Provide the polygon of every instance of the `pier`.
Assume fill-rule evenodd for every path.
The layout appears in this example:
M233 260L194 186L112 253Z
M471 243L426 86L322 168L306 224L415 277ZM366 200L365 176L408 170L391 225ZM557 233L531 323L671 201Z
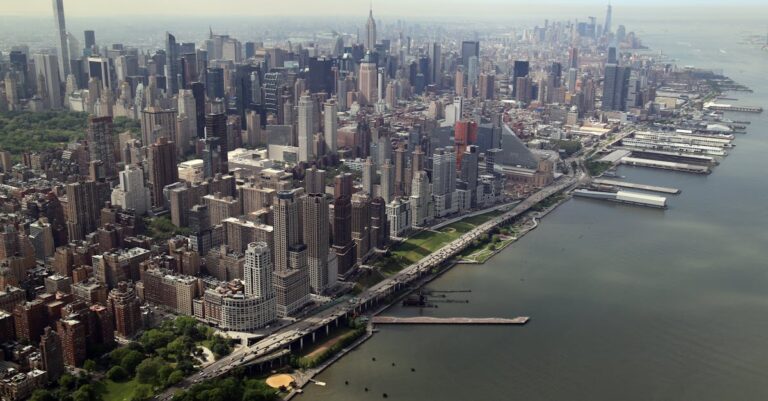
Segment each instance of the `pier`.
M763 109L762 107L752 106L741 106L726 104L709 103L704 105L704 107L711 110L722 111L750 112L751 113L762 113Z
M648 185L614 180L602 179L594 179L593 183L597 184L628 188L637 189L654 192L670 194L678 194L682 191L676 188L657 186Z
M708 174L711 172L708 166L704 166L696 165L655 160L630 157L621 158L621 163L627 165L645 167L655 168L692 173L701 174Z
M460 317L446 318L419 316L417 317L403 317L381 316L374 316L371 321L374 324L411 324L422 325L426 324L445 325L525 325L531 318L524 316L513 318L474 318Z

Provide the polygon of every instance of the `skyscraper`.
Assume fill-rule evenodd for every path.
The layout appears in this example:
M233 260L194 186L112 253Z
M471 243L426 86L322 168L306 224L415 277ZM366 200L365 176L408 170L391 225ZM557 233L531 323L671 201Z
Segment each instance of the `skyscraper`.
M85 48L87 55L91 55L93 50L96 46L96 42L95 31L91 30L85 30L84 32Z
M152 205L156 207L161 207L165 205L165 200L163 196L163 188L168 185L178 181L178 170L176 160L176 152L174 142L168 141L165 137L161 137L149 147L148 154L149 177L148 177L152 198Z
M100 209L98 192L95 181L70 183L66 185L67 199L67 225L68 237L70 241L81 240L85 239L85 236L94 231L98 226L99 211Z
M366 41L365 46L366 50L373 51L377 42L376 31L376 23L372 13L372 7L370 8L368 19L366 23Z
M380 168L381 172L380 185L380 195L383 199L386 204L392 201L394 192L394 167L389 159L385 159L383 163Z
M359 76L358 89L360 93L360 105L363 106L373 105L378 101L377 74L377 68L375 63L372 58L371 52L367 51L360 65Z
M279 191L274 206L274 227L275 259L275 270L287 270L291 268L289 257L289 249L293 246L301 243L302 234L299 230L300 225L299 206L299 202L294 192L290 191Z
M271 252L266 242L254 242L248 244L245 254L244 278L246 295L252 295L258 298L274 298L274 290L272 284L272 272L273 268L270 256Z
M442 59L441 48L440 43L435 42L430 45L429 60L430 64L429 73L427 80L429 84L435 84L439 86L442 76Z
M629 89L629 80L631 72L631 67L621 67L615 64L607 64L605 67L605 72L603 88L602 106L602 110L607 111L622 111L626 110L626 101Z
M63 99L61 89L61 82L60 67L58 59L56 55L48 54L38 54L34 56L35 63L36 77L38 84L38 95L42 98L44 105L52 109L60 109L63 104Z
M132 209L139 217L148 211L151 205L151 197L149 189L145 186L144 173L140 168L130 166L126 166L124 170L119 172L119 185L113 189L111 196L112 204L121 206L125 209Z
M178 76L179 78L179 48L175 36L168 32L166 32L165 39L166 63L165 68L166 86L170 94L174 94L178 93L179 87Z
M314 134L314 102L308 94L302 94L298 103L298 140L299 154L298 161L307 162L314 159L312 142Z
M327 289L329 282L329 273L328 269L329 251L330 246L329 239L329 205L328 200L324 193L311 193L304 198L303 212L304 226L304 241L307 247L307 261L309 272L310 286L313 293L321 294Z
M479 53L479 46L480 46L478 41L463 41L461 45L461 62L465 69L466 70L469 66L469 61L470 57L474 56L479 59L480 54Z
M338 258L338 272L340 276L344 276L351 270L354 265L354 244L351 237L351 207L352 185L352 175L348 173L335 176L334 191L334 214L333 231L334 249Z
M90 116L88 119L88 124L86 132L90 161L103 161L106 177L113 178L117 176L117 164L115 158L116 155L115 150L113 130L113 121L111 116L103 117L96 117Z
M327 152L333 153L337 153L338 120L338 106L334 99L324 102L324 138Z
M108 302L113 314L115 321L115 329L118 335L124 338L131 338L141 329L142 325L140 306L140 302L135 287L131 284L124 282L120 282L117 287L111 290L109 294Z
M607 6L607 8L606 15L603 28L603 35L607 35L611 33L612 13L612 8L610 4L610 2Z
M357 263L363 263L367 258L371 250L370 241L370 208L371 197L365 192L361 193L359 192L352 195L351 206L352 215L351 216L351 235L355 245Z
M61 339L59 335L50 327L46 327L40 342L40 348L43 365L44 370L48 373L48 379L55 382L65 371Z
M57 33L59 40L59 60L58 60L60 76L67 77L70 73L70 69L69 62L70 58L69 53L69 47L67 41L67 35L64 10L63 0L53 0L53 8Z

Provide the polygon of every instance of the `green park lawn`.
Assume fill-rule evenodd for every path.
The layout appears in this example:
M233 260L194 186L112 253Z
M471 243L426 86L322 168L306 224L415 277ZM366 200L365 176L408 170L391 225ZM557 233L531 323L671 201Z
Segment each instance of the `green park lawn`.
M438 230L424 230L402 242L393 246L390 256L381 259L374 264L385 275L390 275L399 271L403 268L425 257L481 224L503 213L499 211L494 211L485 214L469 217L453 223Z
M105 388L105 392L103 395L103 401L131 401L134 395L134 393L139 384L136 378L123 382L115 382L111 380L104 380Z

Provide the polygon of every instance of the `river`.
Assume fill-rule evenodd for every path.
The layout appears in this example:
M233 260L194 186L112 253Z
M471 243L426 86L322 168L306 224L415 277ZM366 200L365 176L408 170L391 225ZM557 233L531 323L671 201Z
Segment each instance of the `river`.
M309 386L298 399L340 401L381 400L385 392L391 400L673 400L768 400L768 229L768 181L765 176L768 165L768 114L733 114L729 118L752 121L747 134L738 136L729 156L708 176L624 167L618 170L628 181L681 188L682 194L670 196L668 210L657 210L572 198L541 221L541 226L483 265L459 265L431 284L432 289L472 289L470 294L452 294L453 299L470 299L469 304L445 304L436 309L391 309L387 314L402 315L532 317L527 326L469 327L384 326L374 337L316 378L328 383L328 387ZM681 64L716 69L755 90L755 94L732 94L746 104L768 106L768 53L754 46L738 44L747 28L736 21L716 23L678 23L674 29L664 24L639 21L641 38L654 50L662 49ZM764 32L764 24L753 28L752 33Z

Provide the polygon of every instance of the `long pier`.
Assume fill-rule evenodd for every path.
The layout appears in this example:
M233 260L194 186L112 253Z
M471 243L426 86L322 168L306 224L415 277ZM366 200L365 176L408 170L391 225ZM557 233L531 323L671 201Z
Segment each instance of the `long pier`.
M629 188L644 190L654 192L670 194L679 194L680 190L676 188L657 186L648 185L628 182L613 180L603 179L594 179L592 183L598 184Z
M422 325L426 324L447 325L525 325L531 318L524 316L513 318L478 318L458 317L446 318L419 316L417 317L403 317L381 316L374 316L371 321L374 324L411 324Z

